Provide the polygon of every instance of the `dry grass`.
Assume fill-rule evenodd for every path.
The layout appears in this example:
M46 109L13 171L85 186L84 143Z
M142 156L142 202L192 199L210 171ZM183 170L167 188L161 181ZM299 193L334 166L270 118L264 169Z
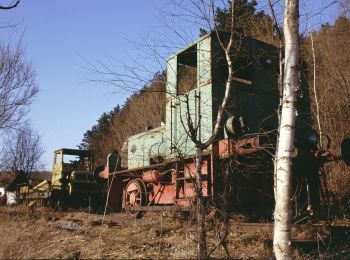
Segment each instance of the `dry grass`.
M72 259L111 259L120 258L124 259L137 258L178 258L183 259L196 258L196 240L195 225L192 220L182 220L169 213L147 213L141 221L130 221L125 214L114 214L107 217L122 225L112 226L91 225L91 221L97 216L82 212L54 212L46 208L39 208L33 213L23 206L10 207L2 206L0 210L1 221L0 226L1 233L0 254L0 259L51 259L55 258ZM243 234L231 229L228 236L229 241L228 248L232 257L242 259L253 258L257 259L266 258L263 241L270 236L264 232ZM208 246L211 247L216 241L216 237L213 231L214 227L209 225L208 240ZM224 249L219 247L213 254L213 258L228 258ZM72 231L57 227L68 223L74 223L79 227Z
M148 213L141 221L129 221L124 214L115 214L114 218L116 222L124 224L120 226L92 226L91 222L95 216L80 212L70 212L62 213L54 212L46 208L37 208L33 215L26 207L18 206L14 207L0 207L1 227L1 235L0 258L32 259L63 258L87 258L91 259L110 258L196 258L196 237L193 222L174 219L171 213L155 214ZM257 247L247 238L242 238L231 232L229 236L238 245L230 245L229 249L233 252L243 245L246 249L240 251L240 255L248 250L258 256L261 248ZM57 228L58 224L76 222L80 227L73 231ZM224 250L218 249L213 256L218 257L226 257ZM209 244L215 244L215 236L209 231ZM254 250L247 249L253 246Z

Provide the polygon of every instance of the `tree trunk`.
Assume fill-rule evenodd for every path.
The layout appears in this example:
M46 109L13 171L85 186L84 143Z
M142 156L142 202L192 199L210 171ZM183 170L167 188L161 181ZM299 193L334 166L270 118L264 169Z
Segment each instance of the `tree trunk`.
M298 31L299 27L299 10L299 0L286 0L285 5L284 27L285 47L285 65L284 80L281 119L279 127L279 135L276 156L276 177L275 198L276 202L274 216L275 220L274 229L274 252L277 259L291 259L291 221L292 217L291 206L291 201L290 197L292 184L292 155L293 151L296 110L296 90L299 83L298 71L299 51Z
M218 135L223 123L224 112L228 104L231 91L234 71L233 65L233 61L231 57L234 43L235 2L236 1L232 1L231 6L231 32L229 42L226 49L220 39L218 31L216 30L217 35L221 46L225 53L226 59L228 66L228 76L226 82L225 92L224 97L220 106L217 116L216 122L211 137L204 143L200 140L198 140L196 151L196 169L197 173L196 177L197 199L198 221L198 255L199 259L207 259L206 236L205 217L206 213L202 188L202 167L203 163L202 158L203 150L211 145Z
M205 216L205 210L204 199L202 189L202 167L203 163L202 158L203 149L201 147L197 147L196 150L196 180L197 202L197 207L198 213L197 217L198 223L198 255L199 259L206 259L207 257L206 242L206 237Z

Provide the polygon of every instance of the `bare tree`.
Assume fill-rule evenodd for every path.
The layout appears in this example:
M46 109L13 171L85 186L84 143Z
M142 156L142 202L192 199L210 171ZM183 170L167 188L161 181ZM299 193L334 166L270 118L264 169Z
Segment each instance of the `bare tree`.
M349 16L350 10L350 0L341 0L343 1L339 1L340 11L341 9L341 15L347 16L348 14Z
M224 112L228 104L234 77L234 70L233 66L232 53L234 42L235 9L235 1L232 1L231 6L231 27L229 41L226 46L220 41L220 37L217 30L217 35L221 46L224 52L228 67L228 72L225 89L225 93L218 111L212 135L204 142L197 135L198 131L197 126L201 124L199 123L194 126L189 120L188 125L190 137L196 146L196 181L198 220L199 225L198 230L199 237L198 244L198 255L200 259L206 259L207 257L205 218L206 213L204 200L202 183L203 151L211 145L217 137L222 127L223 122ZM212 1L212 8L214 13L214 1Z
M27 108L31 103L34 97L38 92L38 88L35 81L35 74L30 62L25 61L23 50L19 43L14 50L8 45L0 44L0 130L13 129L18 129L23 119L27 112Z
M16 172L23 171L26 175L30 175L33 171L41 168L42 167L40 159L43 153L43 149L41 144L40 137L37 133L34 132L28 124L26 124L19 129L10 133L4 142L4 149L2 150L1 157L0 161L2 162L1 168L2 170L11 169Z
M284 25L285 53L285 64L281 116L279 128L279 135L276 154L275 158L276 162L275 202L276 201L274 216L275 220L274 231L274 251L277 259L291 259L291 223L292 219L291 208L291 199L290 199L292 183L292 155L294 146L294 135L296 111L296 92L299 82L299 27L299 0L286 0L285 4Z

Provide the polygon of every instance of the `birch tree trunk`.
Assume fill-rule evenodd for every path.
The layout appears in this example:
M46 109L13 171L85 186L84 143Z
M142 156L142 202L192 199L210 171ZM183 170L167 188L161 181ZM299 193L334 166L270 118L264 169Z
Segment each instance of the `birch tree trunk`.
M296 92L299 82L298 64L299 58L299 0L285 0L284 28L285 48L285 63L281 119L279 127L279 135L276 154L276 166L275 209L274 216L275 220L274 227L274 243L273 241L274 252L277 259L291 259L291 222L292 218L291 205L291 199L290 199L292 183L292 155L293 151L296 111Z

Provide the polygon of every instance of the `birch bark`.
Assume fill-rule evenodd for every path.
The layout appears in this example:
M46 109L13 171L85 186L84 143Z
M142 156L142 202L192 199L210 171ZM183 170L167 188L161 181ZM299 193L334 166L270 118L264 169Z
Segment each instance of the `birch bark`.
M284 78L282 103L281 120L279 127L279 135L276 154L276 166L275 209L274 216L275 220L274 227L274 243L273 241L274 252L277 259L291 259L291 223L292 217L290 196L292 183L292 155L293 151L296 111L296 92L299 82L298 72L299 52L299 0L285 0L284 27L285 49L285 61Z

